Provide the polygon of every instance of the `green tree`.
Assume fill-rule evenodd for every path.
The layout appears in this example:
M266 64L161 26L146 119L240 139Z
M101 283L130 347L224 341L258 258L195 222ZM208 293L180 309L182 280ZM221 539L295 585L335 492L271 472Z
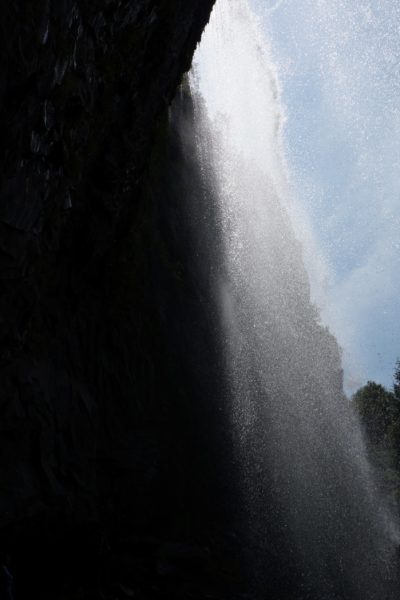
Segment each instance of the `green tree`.
M368 451L370 459L375 468L378 475L383 492L400 506L400 360L398 360L395 367L393 386L393 391L387 390L384 386L370 381L356 392L352 398L358 411L365 432Z
M390 392L383 386L369 380L366 385L361 388L354 394L353 399L366 433L368 441L375 445L389 446L393 440L390 440L389 435L391 428L398 419L398 406L399 402L394 392Z
M399 403L400 405L400 360L399 358L396 362L395 370L394 374L394 378L393 391L395 396Z
M396 363L394 375L393 389L393 393L396 401L395 409L395 413L391 424L388 431L388 438L391 448L393 449L396 463L398 469L400 469L400 360L398 359Z

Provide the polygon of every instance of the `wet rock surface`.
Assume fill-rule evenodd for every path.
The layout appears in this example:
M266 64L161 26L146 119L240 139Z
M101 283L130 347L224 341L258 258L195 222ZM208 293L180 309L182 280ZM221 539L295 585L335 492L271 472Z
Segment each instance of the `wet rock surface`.
M224 541L220 547L186 542L163 541L156 538L130 538L121 540L102 557L102 568L97 590L90 589L90 585L82 589L84 597L126 598L133 597L147 599L169 598L173 599L190 598L201 600L208 598L217 600L226 598L243 599L247 597L245 593L240 593L241 582L238 574L241 569L231 559L227 559L227 548L223 548ZM225 549L226 555L221 554Z
M200 451L186 451L196 435L195 416L186 408L193 383L190 367L180 364L180 353L171 350L165 324L171 310L178 315L175 292L179 287L180 304L191 306L181 321L178 345L184 347L196 332L191 325L192 316L199 314L195 298L181 276L156 205L162 201L162 191L152 194L156 176L154 156L162 152L167 110L183 74L189 66L214 1L115 0L65 1L40 0L33 2L16 1L3 8L1 24L0 145L0 509L1 546L11 547L20 576L35 554L35 546L42 543L47 550L37 558L39 564L57 547L87 545L86 527L105 523L110 530L128 526L133 530L162 529L173 513L188 515L187 499L196 497L203 475L185 476L204 460ZM158 559L159 570L167 569L168 560Z

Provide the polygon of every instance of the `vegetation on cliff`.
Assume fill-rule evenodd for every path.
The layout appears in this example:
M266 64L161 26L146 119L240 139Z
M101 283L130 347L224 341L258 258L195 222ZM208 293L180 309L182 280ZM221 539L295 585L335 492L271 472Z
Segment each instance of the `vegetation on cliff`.
M395 366L393 388L389 389L373 381L369 381L353 395L352 400L360 417L364 432L369 457L379 481L386 495L395 505L398 510L400 506L400 360Z

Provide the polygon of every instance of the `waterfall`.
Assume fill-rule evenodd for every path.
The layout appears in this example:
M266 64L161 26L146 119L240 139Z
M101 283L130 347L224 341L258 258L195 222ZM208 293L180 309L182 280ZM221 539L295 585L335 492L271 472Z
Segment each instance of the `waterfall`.
M281 130L284 119L278 77L264 33L247 0L218 0L197 54L190 80L194 122L181 121L182 139L189 139L201 174L201 198L188 209L197 228L199 254L208 261L225 368L227 416L239 481L242 525L254 549L252 578L273 597L272 582L278 580L276 597L282 598L285 577L293 598L379 600L396 597L393 568L396 546L399 542L397 523L379 496L368 462L358 424L343 390L340 351L333 335L321 324L318 311L310 299L310 287L302 259L302 247L295 235L290 216L286 165L282 147Z

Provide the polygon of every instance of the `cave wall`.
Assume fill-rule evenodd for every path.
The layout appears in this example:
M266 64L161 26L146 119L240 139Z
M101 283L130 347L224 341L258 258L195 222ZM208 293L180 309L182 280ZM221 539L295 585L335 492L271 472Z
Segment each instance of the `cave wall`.
M185 495L181 469L189 468L187 459L169 470L182 450L173 433L186 428L181 412L170 409L188 394L188 376L180 372L177 358L168 352L164 323L166 299L157 297L159 280L166 291L179 275L164 239L155 202L163 202L162 193L153 194L158 154L164 150L168 107L184 72L190 67L193 52L211 11L213 0L102 0L20 1L3 6L1 23L0 144L0 444L0 527L10 535L30 527L42 529L44 523L105 521L110 528L129 518L135 527L157 528L161 504L168 510ZM168 490L169 500L160 504L160 494Z

